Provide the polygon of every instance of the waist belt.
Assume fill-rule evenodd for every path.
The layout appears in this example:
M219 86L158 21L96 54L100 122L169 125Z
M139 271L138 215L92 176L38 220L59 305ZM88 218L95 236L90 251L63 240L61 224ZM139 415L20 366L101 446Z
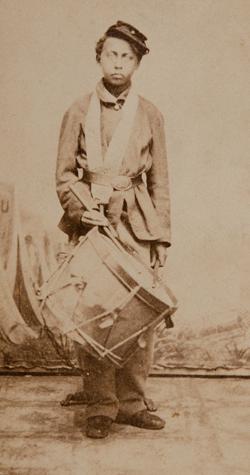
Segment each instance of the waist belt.
M142 174L136 175L138 176L131 177L124 175L115 175L89 171L88 170L84 170L83 176L82 180L85 182L90 183L106 186L112 186L113 189L119 191L126 191L142 183L143 181Z

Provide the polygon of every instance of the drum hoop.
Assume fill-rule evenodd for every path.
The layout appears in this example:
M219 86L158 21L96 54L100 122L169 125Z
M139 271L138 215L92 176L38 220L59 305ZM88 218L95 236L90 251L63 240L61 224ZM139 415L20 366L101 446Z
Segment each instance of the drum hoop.
M107 350L104 346L99 343L87 334L81 330L78 329L77 332L80 336L84 338L89 345L92 346L99 355L99 356L103 358L106 356L108 356L108 353L113 358L118 360L122 360L123 359L119 356L114 354L112 350L112 348Z
M157 326L157 324L161 322L166 315L172 313L169 309L165 309L165 311L163 312L154 320L135 332L131 335L115 345L110 348L106 348L88 335L84 332L78 329L77 330L81 337L83 337L90 346L98 353L101 358L105 358L106 357L112 361L113 363L119 367L123 367L125 363L122 358L113 352L126 343L131 340L150 329L153 326ZM118 360L123 361L120 365Z

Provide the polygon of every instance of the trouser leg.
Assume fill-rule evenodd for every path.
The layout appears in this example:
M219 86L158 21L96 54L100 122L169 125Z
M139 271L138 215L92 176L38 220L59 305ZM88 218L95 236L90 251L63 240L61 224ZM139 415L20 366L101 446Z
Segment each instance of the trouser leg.
M118 412L119 402L116 393L115 367L112 366L99 361L94 357L85 351L78 345L77 350L77 354L80 366L82 370L84 390L87 399L86 416L88 418L94 416L107 416L114 420Z
M153 331L149 330L145 336L145 340L147 344L145 348L139 348L135 354L131 357L123 368L116 371L116 393L119 400L119 411L125 415L129 416L141 410L145 409L145 402L144 404L146 384L152 360L153 346Z

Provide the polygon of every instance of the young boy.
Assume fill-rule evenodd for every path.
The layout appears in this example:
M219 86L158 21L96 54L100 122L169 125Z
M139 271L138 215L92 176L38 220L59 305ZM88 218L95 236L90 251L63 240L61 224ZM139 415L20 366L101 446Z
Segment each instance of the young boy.
M65 114L61 129L59 144L56 175L58 196L65 212L59 227L69 235L71 242L76 243L80 235L84 234L94 225L102 226L110 222L123 240L141 251L153 268L158 260L160 266L164 266L170 239L170 209L167 164L163 118L161 114L153 104L135 93L131 81L133 75L139 66L143 56L149 52L146 43L147 38L130 24L119 21L110 27L96 45L96 58L102 72L102 78L93 92L76 101ZM105 365L86 352L82 348L78 348L79 363L83 370L84 390L88 399L86 433L89 438L105 438L109 433L113 422L128 424L147 429L162 429L165 423L161 418L147 411L144 401L146 381L150 366L153 343L153 336L151 330L146 336L146 347L138 350L129 360L125 367L119 370L112 366ZM88 212L71 191L69 187L73 182L86 203ZM104 209L104 216L98 209L100 203Z

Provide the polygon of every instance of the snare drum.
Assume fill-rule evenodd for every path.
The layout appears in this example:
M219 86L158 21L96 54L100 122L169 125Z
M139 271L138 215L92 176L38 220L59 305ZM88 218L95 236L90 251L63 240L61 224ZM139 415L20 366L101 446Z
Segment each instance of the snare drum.
M172 315L176 309L176 300L169 288L159 282L155 287L153 271L126 251L115 241L103 234L95 227L85 236L81 237L79 242L56 271L43 286L40 293L41 303L41 314L45 324L50 330L68 337L82 345L84 349L99 359L108 361L121 368L142 342L142 335L150 328L155 328L163 319Z

